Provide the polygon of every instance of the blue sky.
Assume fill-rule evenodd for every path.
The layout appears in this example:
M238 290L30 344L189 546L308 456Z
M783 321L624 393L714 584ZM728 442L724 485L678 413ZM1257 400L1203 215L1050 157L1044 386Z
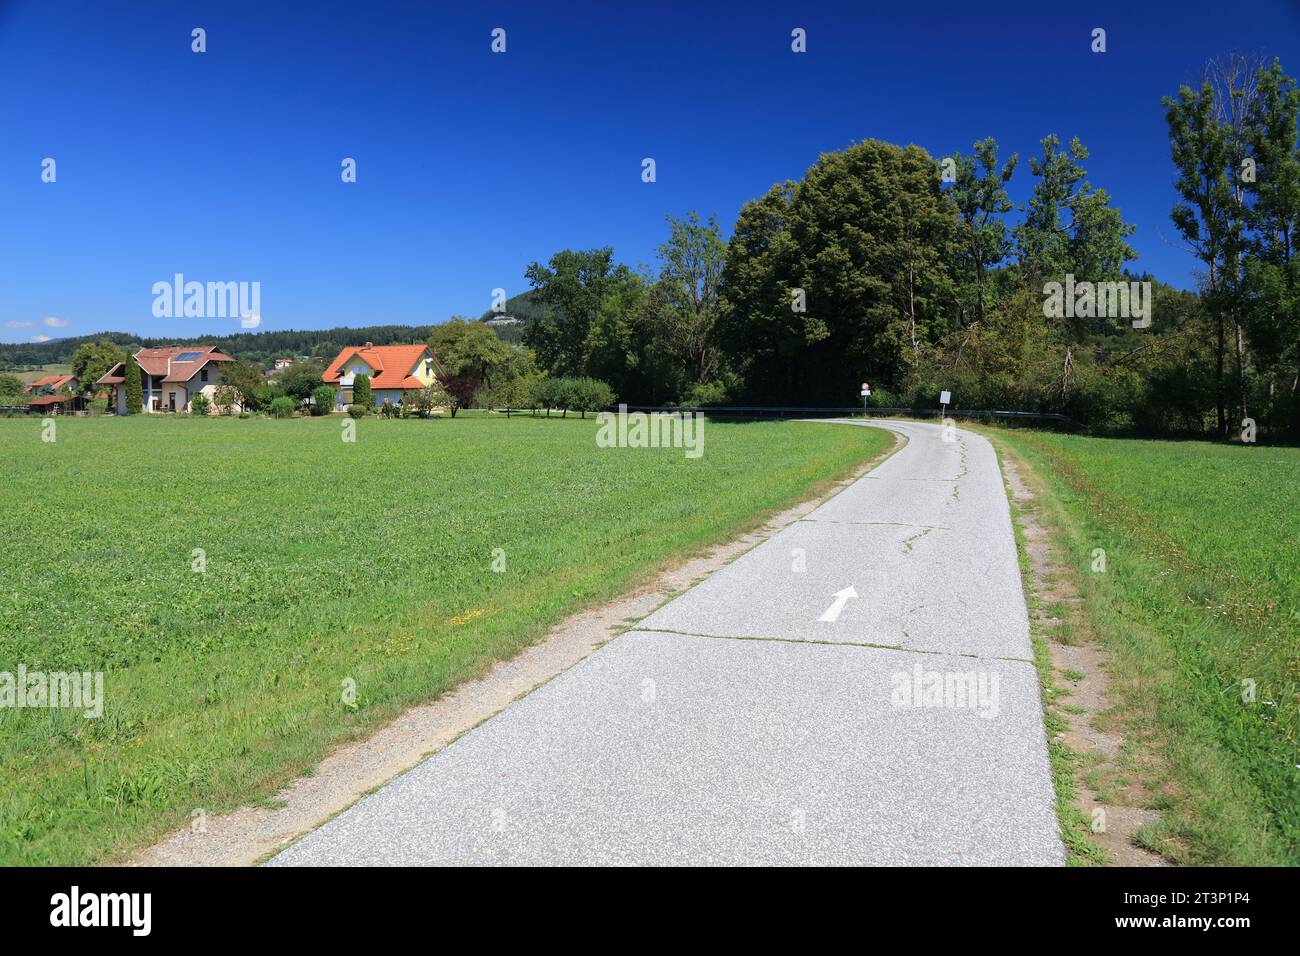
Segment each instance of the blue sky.
M1300 73L1300 2L1259 0L1225 16L1222 5L1201 2L957 5L783 2L494 4L140 0L127 4L66 0L0 0L0 341L116 330L193 338L239 330L239 320L154 318L152 285L180 273L192 280L261 282L262 330L438 321L487 309L493 287L523 292L525 266L566 247L613 246L620 261L651 263L668 214L715 213L728 234L741 205L777 181L800 177L819 154L867 137L921 145L937 157L989 134L1023 158L1011 191L1022 202L1032 184L1025 158L1044 134L1078 135L1090 149L1089 174L1136 225L1137 268L1189 288L1196 264L1178 247L1169 223L1173 175L1159 98L1196 79L1206 58L1235 49L1279 55L1291 74ZM341 158L357 159L358 183L340 182ZM808 53L789 51L793 27L807 29ZM1107 29L1107 53L1089 52L1092 28ZM493 27L508 31L505 55L489 52ZM191 29L207 29L207 53L191 53ZM43 158L57 160L57 183L40 182ZM656 159L657 183L641 182L641 159Z

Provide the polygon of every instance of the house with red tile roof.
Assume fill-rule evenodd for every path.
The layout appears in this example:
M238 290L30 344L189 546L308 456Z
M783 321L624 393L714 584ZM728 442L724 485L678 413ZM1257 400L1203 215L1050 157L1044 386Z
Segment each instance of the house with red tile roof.
M84 409L85 401L80 392L78 379L73 375L48 375L31 382L24 387L23 393L29 397L28 408L31 412L48 415L67 413Z
M336 408L343 408L353 403L353 384L357 375L369 376L375 405L380 406L386 401L400 405L404 395L425 387L446 376L446 371L434 352L426 344L377 346L367 342L364 346L344 348L323 374L323 381L336 387Z
M64 392L40 395L30 400L28 406L29 412L48 415L53 414L65 414L82 410L85 406L85 400L83 396Z
M76 392L78 388L78 381L74 375L48 375L29 383L23 389L24 394L35 395L50 395L59 391Z
M234 359L210 346L176 346L160 348L147 348L137 351L134 357L141 370L144 412L188 412L193 396L202 393L212 405L216 386L221 383L220 365ZM114 406L119 414L126 414L125 363L118 363L95 384L112 386L114 393Z

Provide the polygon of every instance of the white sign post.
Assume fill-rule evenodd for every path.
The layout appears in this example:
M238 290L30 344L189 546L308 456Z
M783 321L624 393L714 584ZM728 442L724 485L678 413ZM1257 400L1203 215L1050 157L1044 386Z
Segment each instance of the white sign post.
M861 385L861 396L863 399L864 417L867 411L867 399L871 393L870 387L868 382L863 382Z
M946 406L951 402L951 394L949 390L942 390L940 398L941 404L943 407L942 416L946 418Z

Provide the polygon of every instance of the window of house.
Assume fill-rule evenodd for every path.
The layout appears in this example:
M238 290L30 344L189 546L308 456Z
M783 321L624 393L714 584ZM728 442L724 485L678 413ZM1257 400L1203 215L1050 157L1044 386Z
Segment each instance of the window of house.
M208 382L208 373L207 369L203 369L200 373L200 378L202 382Z

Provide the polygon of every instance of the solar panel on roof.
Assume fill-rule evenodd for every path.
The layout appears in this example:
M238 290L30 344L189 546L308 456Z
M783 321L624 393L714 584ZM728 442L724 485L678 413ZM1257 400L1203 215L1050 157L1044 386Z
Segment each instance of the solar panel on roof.
M196 351L189 351L177 355L173 361L180 362L189 362L194 361L204 353Z

